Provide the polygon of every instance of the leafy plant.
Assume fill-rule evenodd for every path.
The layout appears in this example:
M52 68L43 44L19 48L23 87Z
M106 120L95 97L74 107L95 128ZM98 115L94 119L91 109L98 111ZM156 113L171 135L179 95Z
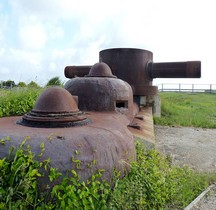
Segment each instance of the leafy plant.
M62 86L63 84L60 79L59 77L54 77L50 79L46 85L47 86Z
M181 209L187 205L208 186L208 182L209 180L206 175L197 173L188 168L183 168L172 166L168 158L160 154L154 149L149 150L144 147L141 143L137 142L136 145L137 157L137 161L131 163L131 172L125 177L116 181L115 186L110 198L109 207L111 209ZM216 178L216 174L212 175L208 175L215 180Z
M63 176L57 169L50 166L51 160L38 161L36 157L41 157L45 151L43 142L40 146L42 152L37 155L32 152L30 146L26 143L28 138L15 150L12 146L8 156L0 160L0 209L35 209L39 210L46 209L181 209L187 205L204 189L212 182L216 180L216 174L200 174L193 171L188 168L173 167L168 158L160 154L154 149L148 150L140 143L136 141L137 160L131 164L131 172L123 178L119 178L118 172L111 185L102 179L103 170L100 170L89 179L84 182L75 170L69 170L68 176ZM44 192L38 189L38 179L47 175L40 170L44 169L48 174L48 178L50 182L55 182L52 188ZM11 140L7 138L4 140Z
M100 181L103 171L99 170L96 174L92 176L90 180L85 181L81 181L81 180L78 174L73 170L71 170L71 177L64 177L61 183L62 184L56 185L54 186L51 193L52 197L52 202L50 203L55 203L55 209L107 209L107 199L109 195L110 191L110 185L105 181Z
M42 89L28 88L30 89L17 90L11 91L13 90L8 90L3 92L1 96L0 94L0 117L11 116L21 115L31 110L32 109L37 98L43 89Z
M42 165L38 161L34 160L34 155L31 151L29 146L24 146L25 140L16 151L15 155L13 153L15 148L12 147L7 158L8 159L4 158L0 160L0 175L1 173L0 182L0 209L32 209L38 205L37 184L37 177L41 176L38 169Z
M73 170L70 171L67 176L62 177L62 174L57 169L50 166L51 160L37 161L36 154L32 153L30 146L26 144L27 138L23 142L16 150L12 147L7 158L0 159L0 209L38 209L36 210L45 209L106 209L108 198L111 190L110 186L106 181L102 180L102 176L103 170L99 170L96 174L92 175L88 181L81 181L79 175ZM48 177L50 182L58 181L59 184L54 185L54 187L44 192L38 189L38 178L47 176L39 171L41 168L48 172ZM42 152L37 156L41 157L45 151L43 142L40 146Z

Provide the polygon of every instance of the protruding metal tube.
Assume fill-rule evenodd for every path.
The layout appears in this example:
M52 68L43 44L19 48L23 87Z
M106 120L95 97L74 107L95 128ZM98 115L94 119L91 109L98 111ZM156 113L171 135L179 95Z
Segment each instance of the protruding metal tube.
M87 65L85 66L66 66L64 72L66 78L82 77L83 77L88 74L90 69L93 66Z
M174 62L154 63L149 63L147 67L148 75L152 78L200 78L201 76L201 62L199 61L188 61L186 62Z

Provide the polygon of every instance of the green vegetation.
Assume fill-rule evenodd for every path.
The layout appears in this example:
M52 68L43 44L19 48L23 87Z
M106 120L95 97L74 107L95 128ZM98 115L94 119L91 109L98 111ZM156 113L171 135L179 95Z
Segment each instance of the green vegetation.
M63 86L63 84L60 79L59 77L54 77L50 79L46 85L47 86Z
M0 183L0 209L70 209L176 209L183 208L214 180L216 180L216 175L211 175L198 174L187 168L183 168L171 166L170 162L167 157L162 156L154 149L145 149L141 143L136 143L137 158L136 162L131 163L131 170L129 174L120 180L118 172L111 184L101 179L104 171L100 170L88 180L81 182L78 174L72 169L69 176L62 177L58 170L50 166L50 160L39 161L35 158L44 154L44 145L41 145L41 154L37 154L32 153L30 146L25 142L29 139L25 139L16 152L11 148L8 157L0 160L0 172L1 176ZM44 176L40 169L42 167L49 175L50 182L61 180L49 190L42 192L38 190L38 179ZM7 143L11 139L6 139L3 144Z
M5 81L1 81L0 84L0 90L3 89L12 89L17 87L21 88L22 86L22 88L26 87L31 88L41 88L41 86L34 81L32 81L27 84L26 83L21 81L16 84L15 83L13 80L9 80ZM45 86L45 87L50 86L62 86L64 85L64 81L63 83L57 75L56 77L52 77L47 83Z
M32 109L37 98L42 91L44 89L40 88L19 88L21 89L7 90L1 90L0 88L0 117L11 116L22 115L27 112L28 112Z
M6 80L8 81L2 81L1 83L1 87L11 88L15 86L15 82L11 80Z
M202 190L206 188L211 181L216 180L216 174L213 175L196 173L190 169L185 167L184 168L172 166L169 158L161 154L154 149L146 149L142 144L137 142L136 144L137 158L136 162L131 164L131 172L127 176L120 180L117 180L114 190L111 196L112 198L110 202L112 207L115 209L181 209L189 204Z
M29 89L30 88L40 88L40 87L36 82L32 81L28 84Z
M208 128L216 128L216 94L198 93L199 94L183 93L178 93L169 92L165 93L160 93L161 101L161 114L162 114L161 118L154 118L156 124L165 125L174 125L199 127Z
M27 86L25 82L20 82L16 85L19 87L26 87Z
M91 179L85 182L81 182L79 177L75 171L71 170L70 178L64 176L61 182L45 192L39 191L37 179L44 176L40 169L43 168L45 172L49 174L50 183L56 180L61 176L57 169L50 167L50 160L38 161L36 159L36 154L32 153L30 146L25 142L29 139L26 138L15 153L13 148L10 149L8 157L0 160L0 172L1 176L0 181L0 210L35 209L39 210L46 209L104 209L106 206L106 201L110 191L110 186L104 181L99 181L102 175L101 171L91 177ZM44 149L43 145L41 145L41 153L39 156L43 155Z
M43 154L32 154L30 147L25 142L15 151L12 147L7 158L0 159L0 209L107 209L181 209L187 205L210 184L216 181L216 174L200 174L188 168L177 167L171 165L169 157L165 157L154 149L149 150L139 143L136 142L137 160L131 164L131 171L127 176L120 178L118 172L111 184L101 180L103 172L100 170L88 180L85 182L81 182L77 172L71 169L69 177L62 177L58 170L49 166L49 160L41 162L37 161L37 157ZM216 128L216 108L215 104L216 98L216 94L199 94L177 93L161 93L162 107L162 118L155 118L156 124L169 125L195 126L202 127ZM21 115L31 110L38 96L44 90L41 88L29 88L24 87L17 90L0 90L0 117L15 115ZM61 182L46 192L40 192L38 189L38 179L44 176L40 169L43 168L49 174L49 178L51 182L61 178ZM0 146L4 146L10 138L0 139ZM43 144L41 146L42 153L44 152Z

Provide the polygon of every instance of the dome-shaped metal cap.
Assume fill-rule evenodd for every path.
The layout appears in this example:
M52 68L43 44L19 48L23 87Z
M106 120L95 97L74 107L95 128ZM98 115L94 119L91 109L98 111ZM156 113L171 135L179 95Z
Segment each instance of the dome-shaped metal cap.
M67 127L86 124L89 120L85 116L78 108L75 100L71 94L65 89L60 87L52 87L45 90L38 98L32 111L24 115L21 121L17 123L24 125L36 127Z
M72 113L79 112L79 110L76 102L72 96L66 89L59 87L50 87L52 88L47 88L38 98L32 110L32 112L43 113Z
M106 77L115 78L117 77L113 75L111 70L109 66L105 63L104 62L101 62L94 64L91 68L88 75L85 76L88 77Z

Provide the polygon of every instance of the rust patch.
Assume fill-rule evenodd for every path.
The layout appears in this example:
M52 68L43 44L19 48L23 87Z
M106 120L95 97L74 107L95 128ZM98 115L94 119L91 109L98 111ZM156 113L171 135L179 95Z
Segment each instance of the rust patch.
M152 112L152 107L145 107L141 109L141 110L138 114L138 118L135 117L133 121L132 120L132 124L134 124L137 126L139 126L139 129L132 127L127 127L134 136L136 138L140 139L140 140L151 144L155 144L154 126ZM142 117L144 119L141 119L141 115Z

